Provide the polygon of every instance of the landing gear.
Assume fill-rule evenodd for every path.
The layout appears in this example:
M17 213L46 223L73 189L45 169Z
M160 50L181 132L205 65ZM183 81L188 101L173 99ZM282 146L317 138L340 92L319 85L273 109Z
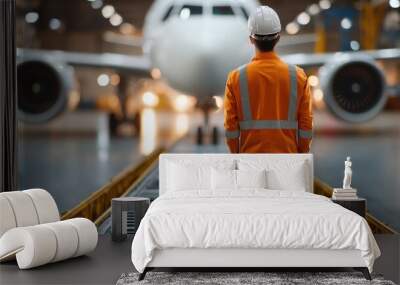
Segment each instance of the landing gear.
M209 115L210 110L210 106L206 105L205 104L202 108L203 113L204 117L204 126L200 126L197 128L196 135L196 141L197 145L201 145L205 144L205 134L209 134L210 139L210 143L214 145L218 145L220 140L219 135L220 135L219 128L215 126L211 129L210 126L210 113Z
M205 144L205 135L204 128L200 126L197 128L196 135L196 143L197 145L201 145ZM213 127L211 133L211 144L216 145L218 145L220 141L220 135L219 128L217 127Z
M212 132L212 144L214 145L218 145L219 143L219 131L218 127L213 127Z
M127 105L129 94L129 84L128 75L124 73L119 73L119 82L118 86L117 93L120 109L118 110L113 110L110 120L110 129L112 134L117 136L124 137L129 137L136 136L140 134L140 112L136 113L134 118L128 115Z
M204 125L198 127L196 135L196 141L198 145L203 145L204 143L204 136L207 131L209 127L209 114L210 108L209 104L204 104L201 109L203 114L204 121Z
M203 145L204 143L204 132L202 127L200 125L197 129L196 136L196 141L197 145Z

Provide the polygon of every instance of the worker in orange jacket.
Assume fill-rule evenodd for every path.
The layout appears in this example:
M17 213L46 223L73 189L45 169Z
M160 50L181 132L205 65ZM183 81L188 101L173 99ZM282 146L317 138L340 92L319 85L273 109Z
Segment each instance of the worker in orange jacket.
M224 124L227 143L231 153L309 153L312 137L312 107L310 87L307 82L307 77L303 70L295 66L283 62L273 50L280 37L281 25L277 13L271 8L267 6L260 6L249 18L250 41L255 47L256 53L251 62L231 72L227 79L224 103Z

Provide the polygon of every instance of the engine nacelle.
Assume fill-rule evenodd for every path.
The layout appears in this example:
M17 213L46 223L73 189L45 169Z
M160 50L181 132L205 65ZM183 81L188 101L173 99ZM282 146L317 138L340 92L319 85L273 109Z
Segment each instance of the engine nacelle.
M76 90L76 87L73 68L63 63L53 62L49 59L43 58L35 58L25 57L19 60L17 67L18 97L18 119L27 123L44 123L56 117L73 105L76 105L79 101L79 94Z
M352 123L358 123L367 121L375 117L384 108L387 98L385 92L386 84L383 72L376 64L374 60L368 56L361 55L343 54L334 57L334 60L325 64L319 71L320 83L324 96L325 101L333 113L339 118Z

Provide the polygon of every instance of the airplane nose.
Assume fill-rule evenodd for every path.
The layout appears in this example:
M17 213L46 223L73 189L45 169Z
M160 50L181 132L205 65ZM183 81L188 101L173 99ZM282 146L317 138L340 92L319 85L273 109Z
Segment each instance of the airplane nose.
M223 94L227 75L229 71L248 61L250 57L251 51L248 39L246 25L235 19L230 20L226 19L208 19L204 16L197 19L184 20L178 19L173 19L166 25L164 34L157 39L151 54L153 64L160 69L163 75L172 86L183 92L201 97L207 97L219 94Z

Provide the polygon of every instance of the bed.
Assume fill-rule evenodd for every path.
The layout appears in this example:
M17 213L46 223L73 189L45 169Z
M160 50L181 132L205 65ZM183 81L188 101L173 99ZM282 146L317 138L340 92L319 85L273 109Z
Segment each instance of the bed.
M366 278L370 280L374 261L381 254L366 220L360 216L334 203L330 199L313 193L313 158L311 154L162 154L159 161L160 189L160 197L153 202L142 221L132 243L132 261L136 269L141 273L138 279L143 279L148 271L155 268L212 267L256 268L285 267L351 267L362 271Z

